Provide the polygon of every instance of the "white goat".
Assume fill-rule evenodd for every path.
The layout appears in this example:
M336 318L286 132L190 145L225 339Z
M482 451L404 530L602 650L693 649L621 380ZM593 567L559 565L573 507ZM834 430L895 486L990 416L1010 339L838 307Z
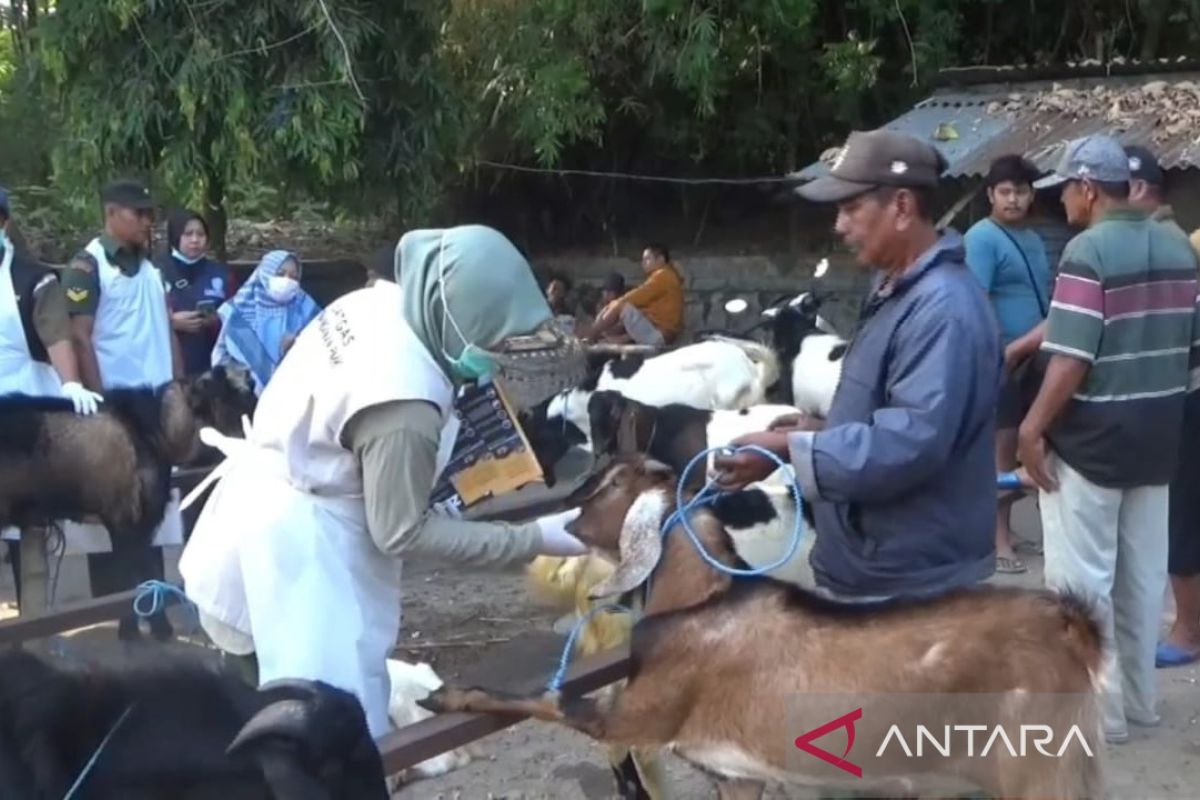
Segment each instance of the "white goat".
M700 409L739 409L762 403L768 389L779 379L780 369L778 358L772 349L756 342L727 338L714 339L682 347L644 360L634 357L611 361L603 366L594 389L616 391L627 397L652 406L681 404Z
M411 663L395 659L387 659L387 666L391 687L389 703L389 717L395 728L402 728L433 716L430 712L417 704L443 685L442 681L430 665L424 662ZM393 792L398 784L416 778L429 778L441 775L470 763L471 756L464 748L458 748L423 761L391 779Z

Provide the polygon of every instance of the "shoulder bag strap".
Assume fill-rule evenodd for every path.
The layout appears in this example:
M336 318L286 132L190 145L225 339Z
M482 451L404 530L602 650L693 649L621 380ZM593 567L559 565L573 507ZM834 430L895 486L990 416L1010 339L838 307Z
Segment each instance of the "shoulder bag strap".
M1040 312L1043 319L1047 318L1048 310L1045 302L1038 287L1031 265L1022 248L1013 235L997 222L989 217L989 221L1008 239L1020 257L1026 268L1031 287L1038 303Z

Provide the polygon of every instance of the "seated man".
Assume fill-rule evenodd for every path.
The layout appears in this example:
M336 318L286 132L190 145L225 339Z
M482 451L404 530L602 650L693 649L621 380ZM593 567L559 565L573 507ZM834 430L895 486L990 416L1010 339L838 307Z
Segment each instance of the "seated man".
M609 341L653 345L663 345L672 342L682 330L684 290L682 277L676 265L671 262L668 249L661 245L650 245L644 250L641 263L647 278L641 285L608 304L598 316L589 338L593 341L602 337Z
M597 314L610 304L622 297L627 291L625 279L620 273L612 272L607 277L601 289L600 299L598 307L593 310Z
M934 228L932 198L946 161L934 148L908 135L876 131L852 134L828 177L819 178L799 191L806 199L838 205L836 228L860 264L876 274L826 422L805 417L790 430L753 434L733 444L755 444L790 460L814 519L816 534L810 559L818 589L836 599L855 601L902 595L928 595L981 581L993 573L996 481L994 458L995 409L1002 361L999 332L985 296L964 264L963 238L951 230L940 233ZM777 465L754 452L716 458L723 488L738 488L773 473Z

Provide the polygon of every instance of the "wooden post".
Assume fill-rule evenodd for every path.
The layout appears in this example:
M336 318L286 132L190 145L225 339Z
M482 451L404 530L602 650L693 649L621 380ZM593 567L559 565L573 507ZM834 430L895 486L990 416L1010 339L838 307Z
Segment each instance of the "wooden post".
M49 573L46 542L46 528L39 526L30 526L22 529L20 540L21 563L20 567L21 589L20 616L25 619L44 616L48 612L49 584Z
M21 591L19 614L19 620L31 620L49 617L49 561L47 555L47 528L40 526L28 526L21 530L20 544L21 560L20 569ZM22 645L27 649L44 656L50 656L52 649L52 643L44 638Z

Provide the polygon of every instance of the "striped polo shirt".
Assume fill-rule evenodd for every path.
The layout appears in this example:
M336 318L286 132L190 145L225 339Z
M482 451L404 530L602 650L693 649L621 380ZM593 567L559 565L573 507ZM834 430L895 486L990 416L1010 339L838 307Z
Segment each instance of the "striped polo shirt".
M1071 240L1064 250L1052 300L1043 349L1051 353L1087 361L1091 367L1082 385L1046 435L1056 453L1087 479L1099 485L1117 488L1166 484L1175 470L1184 399L1200 374L1200 312L1197 305L1197 259L1187 239L1170 226L1151 220L1146 213L1125 207L1108 213L1102 220Z

